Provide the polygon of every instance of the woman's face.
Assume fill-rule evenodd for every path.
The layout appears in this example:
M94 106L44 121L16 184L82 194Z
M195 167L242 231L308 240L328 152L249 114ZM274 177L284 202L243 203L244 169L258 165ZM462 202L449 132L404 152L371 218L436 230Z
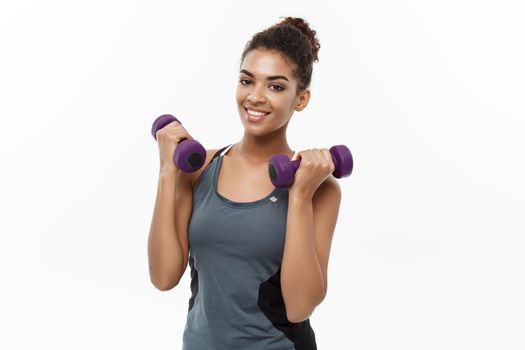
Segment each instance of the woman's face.
M299 104L302 96L296 96L297 82L292 76L292 68L278 52L259 49L254 49L246 55L240 69L236 93L236 101L241 121L246 131L258 135L268 134L286 125L295 110L301 110L307 105L303 103ZM252 108L259 111L271 112L256 121L251 121L246 108Z

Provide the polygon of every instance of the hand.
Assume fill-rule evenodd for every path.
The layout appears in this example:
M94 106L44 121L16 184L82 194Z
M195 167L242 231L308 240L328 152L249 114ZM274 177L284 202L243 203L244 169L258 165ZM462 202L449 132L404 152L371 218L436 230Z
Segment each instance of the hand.
M315 149L305 150L297 153L297 159L301 159L299 167L296 172L294 178L294 182L289 189L291 192L312 198L317 189L335 170L335 166L330 151L326 148L321 149Z
M157 131L156 134L159 150L160 166L161 171L166 171L170 172L175 170L178 171L179 169L173 161L173 155L178 144L184 139L192 140L193 138L183 126L177 121L173 121Z

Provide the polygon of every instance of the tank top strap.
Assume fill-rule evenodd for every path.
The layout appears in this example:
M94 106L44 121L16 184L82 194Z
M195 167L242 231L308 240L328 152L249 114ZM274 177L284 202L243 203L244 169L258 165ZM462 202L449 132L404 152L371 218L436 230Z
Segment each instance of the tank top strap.
M224 155L223 153L226 149L226 152L233 144L229 146L226 146L220 149L215 153L210 161L210 165L216 157Z
M232 144L228 146L221 152L220 156L224 156L229 150L229 149L234 145Z

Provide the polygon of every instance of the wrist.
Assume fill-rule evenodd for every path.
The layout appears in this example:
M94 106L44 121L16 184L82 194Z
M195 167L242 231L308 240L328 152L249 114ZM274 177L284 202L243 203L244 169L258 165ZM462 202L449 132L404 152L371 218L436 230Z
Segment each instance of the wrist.
M169 165L167 166L161 166L159 170L159 176L162 177L172 177L176 175L179 170L175 165Z
M289 190L289 198L293 200L297 200L302 201L312 200L314 194L307 191L302 190L298 189L294 189L292 186Z

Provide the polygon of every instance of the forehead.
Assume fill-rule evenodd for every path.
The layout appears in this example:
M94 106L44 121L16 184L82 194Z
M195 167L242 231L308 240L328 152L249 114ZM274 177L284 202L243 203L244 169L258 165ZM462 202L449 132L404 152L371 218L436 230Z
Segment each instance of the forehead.
M256 49L249 52L245 57L240 68L245 69L251 72L256 76L260 75L262 77L273 75L285 75L291 80L293 79L290 64L287 60L285 60L282 54L276 51L272 51L259 49Z

